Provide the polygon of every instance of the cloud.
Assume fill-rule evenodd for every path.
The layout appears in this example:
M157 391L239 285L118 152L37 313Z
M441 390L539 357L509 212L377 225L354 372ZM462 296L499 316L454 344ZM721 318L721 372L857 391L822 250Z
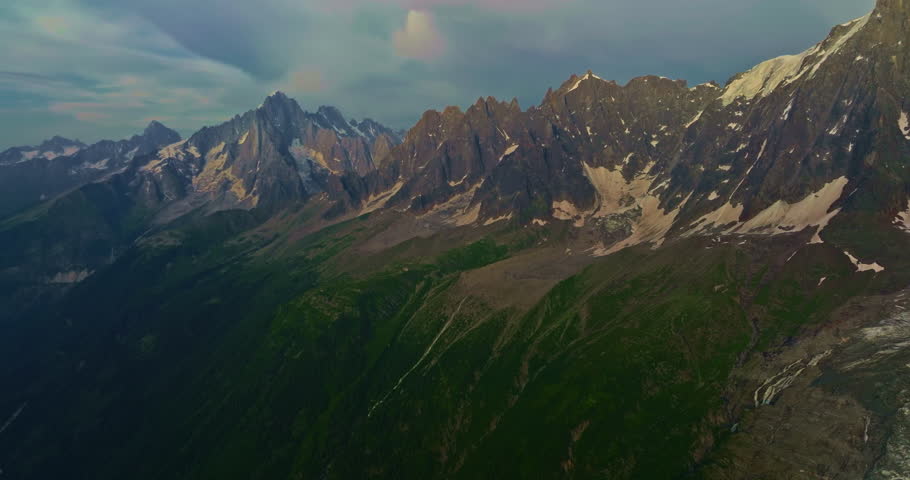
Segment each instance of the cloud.
M258 103L262 86L238 69L188 51L166 34L141 18L77 6L71 0L36 0L32 2L0 6L0 41L16 46L0 51L0 62L6 70L0 72L0 103L14 107L22 114L13 116L0 111L0 146L39 141L55 134L78 135L87 141L130 136L145 126L144 118L152 116L173 119L173 127L187 134L202 126L190 118L201 117L226 119Z
M317 93L322 91L325 86L322 72L315 69L304 69L294 72L292 75L292 91L304 93Z
M548 87L558 85L570 75L591 68L603 76L623 82L636 75L653 73L697 82L721 80L771 56L801 51L824 36L831 26L868 12L874 0L693 0L687 3L676 0L259 0L250 2L231 0L32 0L0 3L0 42L10 47L0 49L0 147L32 142L58 134L90 140L128 137L143 127L147 118L157 118L186 135L206 124L213 125L258 105L267 93L278 88L291 94L308 110L323 104L336 105L349 116L374 118L395 127L409 128L425 109L470 104L479 96L518 97L523 105L537 104ZM85 104L80 108L60 105Z
M47 34L58 36L65 35L68 31L68 24L65 18L58 16L40 16L35 19L36 25Z
M53 113L71 116L71 117L83 122L96 122L111 118L111 114L99 111L107 109L108 105L103 103L89 102L59 102L49 106L48 110Z
M80 121L87 122L96 122L102 120L110 119L110 115L102 113L96 112L75 112L75 118Z
M307 3L296 0L260 0L253 2L230 0L71 0L96 11L98 15L113 15L121 17L135 17L153 26L189 52L235 67L262 81L274 81L288 72L287 58L279 54L296 42L311 23L310 14L301 6Z
M445 47L445 41L437 29L433 15L427 11L410 10L407 15L404 28L393 33L393 43L396 53L402 57L421 60L433 60L441 55Z
M479 10L497 11L514 13L527 11L534 12L549 8L562 7L580 0L337 0L332 2L321 3L320 8L324 10L350 10L372 4L382 4L395 6L409 10L427 10L439 7L467 7Z
M61 102L52 104L49 108L50 111L58 113L67 113L80 110L105 108L108 106L104 103L90 102Z

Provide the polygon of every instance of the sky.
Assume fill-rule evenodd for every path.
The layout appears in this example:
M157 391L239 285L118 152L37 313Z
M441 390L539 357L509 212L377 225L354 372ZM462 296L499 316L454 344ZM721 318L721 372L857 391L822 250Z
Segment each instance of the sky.
M32 145L57 134L86 141L126 138L140 131L155 119L187 136L204 125L215 125L257 106L269 94L278 89L297 99L305 109L314 111L321 105L337 105L350 119L369 117L396 128L410 128L425 110L470 105L479 97L518 98L523 108L540 103L548 87L557 87L571 75L591 69L601 77L624 83L635 76L650 74L686 79L692 85L713 80L719 83L765 59L802 51L824 38L832 26L866 14L872 9L874 0L222 0L2 0L0 8L0 150L16 145Z

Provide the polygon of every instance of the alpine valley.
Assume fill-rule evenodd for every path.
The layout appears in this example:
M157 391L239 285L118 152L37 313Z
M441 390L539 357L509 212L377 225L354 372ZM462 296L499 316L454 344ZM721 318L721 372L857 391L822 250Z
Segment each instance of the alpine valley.
M869 15L834 28L825 40L801 54L771 59L719 86L648 76L620 85L590 73L572 77L531 108L486 97L468 108L427 112L409 132L398 132L371 120L350 121L332 106L311 113L278 91L259 107L184 139L156 121L130 140L89 145L61 138L0 152L0 479L360 479L590 478L607 479L910 479L910 0L881 0Z

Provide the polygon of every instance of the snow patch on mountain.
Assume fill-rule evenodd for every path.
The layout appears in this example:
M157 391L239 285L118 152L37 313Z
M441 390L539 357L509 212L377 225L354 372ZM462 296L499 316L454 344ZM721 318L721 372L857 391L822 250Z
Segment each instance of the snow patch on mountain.
M384 207L389 200L396 194L399 192L404 185L404 181L399 181L389 190L370 196L365 203L359 215L370 213Z
M644 198L655 178L645 174L637 176L631 181L627 181L619 169L613 170L603 167L592 167L585 162L582 163L585 175L597 193L598 203L591 216L602 217L626 211L634 207L635 203L624 200ZM654 166L653 162L643 168L642 172L647 172Z
M588 73L576 80L575 84L567 90L567 94L575 90L580 86L582 82L593 78L599 80L603 79L597 76L592 73Z
M484 226L488 226L499 222L504 221L510 220L513 216L512 212L508 214L493 218L487 219L483 224Z
M574 220L574 226L584 226L586 218L602 218L614 215L620 215L637 209L642 213L632 225L631 235L623 240L611 245L600 244L591 251L594 256L605 256L628 247L649 242L661 245L683 207L687 204L691 194L673 211L665 211L661 206L660 198L650 192L658 190L668 182L664 182L652 189L657 177L649 174L655 163L650 161L633 180L627 180L619 169L613 170L603 167L593 167L583 162L585 175L597 193L597 203L592 211L582 212L569 202L553 202L554 218L565 220Z
M499 159L499 163L500 162L507 157L513 154L519 147L519 145L515 144L514 144L509 147L504 152Z
M78 146L68 146L70 147L65 147L63 150L63 156L71 156L77 153L82 150L82 148Z
M894 222L899 228L909 233L910 233L910 200L908 203L907 210L899 213L895 219Z
M780 119L783 121L789 120L790 114L794 105L795 99L791 99L781 116Z
M729 202L713 212L706 214L693 224L694 228L687 235L704 232L713 228L728 227L721 233L730 234L753 234L776 235L791 232L797 232L813 226L818 230L810 243L822 243L817 234L840 212L839 208L831 212L831 206L841 197L848 182L847 177L841 177L828 183L818 191L793 204L779 200L746 222L739 222L744 209L743 205L734 205Z
M816 59L809 74L809 78L812 78L823 64L833 55L839 52L847 42L851 38L865 27L871 17L871 13L869 14L842 25L842 27L850 26L851 28L837 39L829 48L821 51L818 59ZM803 74L805 72L801 72L797 78Z
M761 63L743 74L726 87L721 98L724 106L730 105L738 98L749 100L759 96L764 97L772 92L787 79L797 74L799 70L810 51L806 51L801 54L781 56Z
M183 146L187 143L186 139L181 141L164 147L159 150L159 158L162 159L168 158L177 157L183 154Z
M48 284L75 284L83 281L90 276L94 272L87 270L72 270L74 271L63 272L59 272L49 279L48 280Z
M749 100L759 97L766 97L780 86L794 82L808 73L810 79L814 76L823 64L833 55L839 52L847 42L867 24L870 14L843 25L851 28L837 38L831 45L825 46L823 42L799 54L781 56L764 62L754 67L731 82L725 89L721 98L724 106L730 105L738 98Z
M471 187L468 191L454 196L443 204L436 205L428 212L417 217L422 221L433 223L439 223L451 226L459 227L476 223L480 216L480 210L483 205L479 202L472 206L472 201L477 191L483 182L479 182Z
M18 163L20 163L38 158L44 158L48 160L53 160L60 157L68 157L74 155L83 149L79 146L67 146L62 149L61 153L49 150L43 152L39 150L24 151L20 153L21 157Z
M573 225L576 227L582 227L585 223L585 216L591 212L581 212L572 202L565 200L561 201L554 201L551 206L553 218L566 221L574 221Z
M702 110L697 113L691 120L684 125L684 129L687 129L697 122L700 119L704 112L704 110Z
M910 115L906 112L902 111L900 116L898 120L898 126L901 132L907 140L910 140Z
M456 181L449 180L448 182L449 186L454 187L460 185L465 182L465 180L469 177L466 173L460 180Z
M673 211L667 211L660 207L661 202L659 198L653 195L648 195L638 200L637 204L642 210L641 218L632 226L632 235L608 248L601 246L593 251L595 256L606 256L632 246L648 243L653 244L653 248L658 248L664 243L666 236L674 225L679 214L692 197L691 192Z
M828 134L834 136L838 136L847 122L849 117L848 115L844 115L843 118L830 129L829 128Z
M110 160L109 158L106 158L94 163L90 163L84 166L88 169L103 170L107 168Z
M0 433L3 433L21 414L27 405L27 403L23 403L0 428Z
M872 271L877 273L881 272L886 269L877 263L868 264L862 263L855 257L845 250L844 253L850 260L854 265L858 272Z

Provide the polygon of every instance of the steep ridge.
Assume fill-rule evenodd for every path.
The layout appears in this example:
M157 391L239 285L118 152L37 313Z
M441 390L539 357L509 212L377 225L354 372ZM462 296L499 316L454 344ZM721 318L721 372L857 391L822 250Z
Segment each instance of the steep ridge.
M322 106L317 113L305 113L294 100L277 91L266 99L261 106L218 126L203 128L186 140L157 122L152 122L142 134L123 141L102 141L72 154L51 159L42 157L0 166L0 184L10 187L2 195L11 199L4 207L10 213L22 211L0 223L0 284L8 286L0 297L0 303L7 302L8 317L15 319L22 310L11 305L28 305L49 292L60 293L108 265L133 246L136 240L165 228L175 220L230 210L258 210L259 222L277 210L297 208L308 199L321 195L349 199L343 180L347 176L358 178L358 171L374 170L374 160L399 143L401 135L369 119L359 122L346 122L337 109ZM22 209L47 199L28 211Z
M160 123L153 120L142 133L126 140L114 141L105 140L89 146L57 136L37 147L15 147L0 154L0 218L16 213L23 209L54 197L68 190L102 178L125 168L133 158L149 154L161 147L179 141L181 136Z
M202 128L185 142L163 148L157 157L142 169L154 175L167 168L188 168L187 183L188 197L174 205L165 218L169 220L199 206L210 212L234 208L249 209L259 207L270 209L286 208L325 191L346 199L344 188L339 179L346 175L360 176L371 172L392 147L401 142L399 134L371 120L347 122L339 111L332 107L322 107L315 113L304 112L297 103L279 91L266 98L261 106L218 126Z
M0 153L0 164L6 165L16 163L25 162L37 158L45 158L50 160L62 156L70 156L87 146L80 141L67 139L59 136L56 136L43 142L38 146L28 146L14 147Z
M898 478L910 475L906 454L908 423L907 347L910 205L906 0L881 0L872 15L834 28L829 38L805 53L766 62L719 87L644 76L621 86L590 73L573 77L525 112L514 102L481 99L470 108L428 112L400 144L368 162L343 139L370 144L370 124L348 122L328 108L309 115L281 94L272 95L260 108L132 162L126 169L0 226L0 286L64 289L0 336L1 417L0 462L7 476L29 478L224 478L710 478Z
M882 1L871 14L834 28L825 40L803 53L770 60L732 78L724 88L712 83L690 87L683 81L651 76L632 79L624 87L589 72L548 91L541 104L523 111L516 100L481 99L464 111L456 107L427 112L405 137L371 120L347 121L336 108L322 107L310 114L281 92L275 92L257 108L215 127L205 127L184 141L157 122L128 142L104 142L84 148L61 138L34 151L83 148L71 157L24 159L21 148L3 154L18 161L0 168L65 167L73 179L55 190L110 176L102 187L118 200L120 212L143 212L132 220L134 234L123 236L129 243L136 233L155 229L195 211L205 214L235 209L260 211L262 219L278 211L295 210L318 197L326 225L372 211L426 223L419 230L394 235L396 242L454 227L502 225L569 225L584 242L574 247L596 257L642 243L658 246L669 239L698 235L726 235L804 233L809 243L824 243L828 225L874 218L900 231L908 199L904 158L909 150L907 47L903 39L909 9L901 2ZM864 265L877 264L864 250L851 256ZM62 271L94 271L71 261ZM844 250L863 248L842 241ZM43 192L18 196L42 198ZM403 231L399 221L388 228Z
M457 203L458 224L487 223L509 219L525 224L564 221L601 235L594 251L604 253L642 242L660 243L668 236L717 233L778 233L809 230L816 235L839 212L853 208L848 196L862 197L869 187L869 179L907 174L900 157L908 150L906 58L910 50L904 41L908 9L900 2L881 2L870 15L833 28L827 39L803 53L771 60L732 78L724 88L711 83L690 88L684 82L655 77L635 78L623 87L589 73L571 78L557 90L548 92L542 104L523 112L514 100L511 104L483 98L464 112L453 106L442 112L427 112L374 178L361 205L365 212L384 206L421 215ZM907 200L896 183L892 196L877 207L890 215ZM886 160L880 151L898 156Z

